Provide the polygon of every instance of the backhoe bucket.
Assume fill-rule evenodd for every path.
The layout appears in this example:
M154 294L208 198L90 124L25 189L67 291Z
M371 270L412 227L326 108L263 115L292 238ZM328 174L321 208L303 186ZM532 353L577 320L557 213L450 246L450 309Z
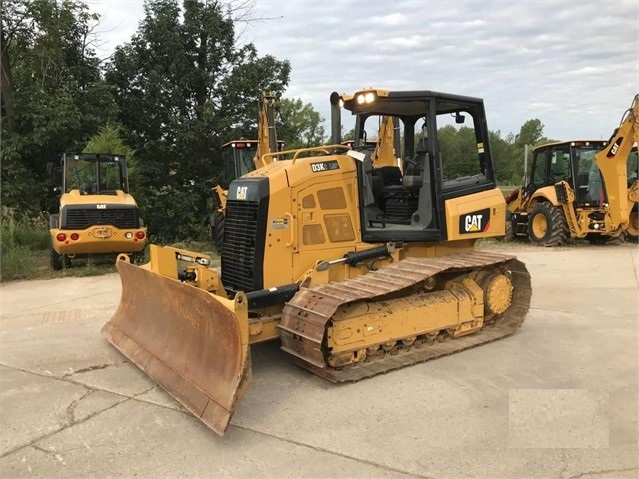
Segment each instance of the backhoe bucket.
M247 301L243 292L231 300L214 295L205 290L162 275L149 269L149 265L139 267L119 260L117 266L122 285L121 301L114 315L102 329L102 335L131 361L150 376L187 409L219 435L223 435L250 381L251 377Z

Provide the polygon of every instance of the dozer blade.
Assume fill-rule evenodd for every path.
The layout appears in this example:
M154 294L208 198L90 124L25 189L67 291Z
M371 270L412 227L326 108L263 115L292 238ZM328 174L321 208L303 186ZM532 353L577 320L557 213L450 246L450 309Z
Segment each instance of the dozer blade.
M187 409L219 435L223 435L239 402L243 396L251 377L250 352L248 338L248 317L246 296L241 292L232 300L219 297L204 290L161 275L143 267L139 267L119 260L117 266L122 285L121 301L114 315L102 328L102 335L131 361L151 377Z

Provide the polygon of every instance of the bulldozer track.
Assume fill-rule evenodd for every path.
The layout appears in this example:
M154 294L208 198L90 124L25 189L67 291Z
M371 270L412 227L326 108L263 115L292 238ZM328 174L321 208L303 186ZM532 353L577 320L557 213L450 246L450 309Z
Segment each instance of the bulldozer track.
M310 288L302 288L284 308L279 329L283 350L292 355L294 361L308 370L333 382L351 382L457 352L506 337L514 333L524 320L529 308L532 293L530 276L524 264L513 257L484 252L470 252L451 256L427 258L406 258L359 277L336 283L321 284ZM418 341L409 346L402 346L380 358L363 361L337 369L329 366L326 362L323 343L329 322L340 306L357 301L368 300L377 300L423 283L441 273L460 273L489 267L509 272L513 288L512 303L504 313L488 320L482 329L469 335L443 341L422 342Z

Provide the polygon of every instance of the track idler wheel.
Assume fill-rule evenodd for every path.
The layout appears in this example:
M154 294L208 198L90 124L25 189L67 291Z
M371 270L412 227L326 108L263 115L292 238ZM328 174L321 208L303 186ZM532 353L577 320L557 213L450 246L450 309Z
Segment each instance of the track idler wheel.
M505 312L511 305L513 290L513 286L509 277L504 274L499 273L497 274L491 274L487 276L480 281L480 285L484 291L485 295L484 303L486 308L490 313L501 314Z

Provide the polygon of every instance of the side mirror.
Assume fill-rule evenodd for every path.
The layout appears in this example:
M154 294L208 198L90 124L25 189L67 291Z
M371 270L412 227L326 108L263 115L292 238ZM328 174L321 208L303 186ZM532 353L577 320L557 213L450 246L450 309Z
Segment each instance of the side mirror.
M457 112L455 115L455 120L456 124L463 124L465 121L465 116Z

